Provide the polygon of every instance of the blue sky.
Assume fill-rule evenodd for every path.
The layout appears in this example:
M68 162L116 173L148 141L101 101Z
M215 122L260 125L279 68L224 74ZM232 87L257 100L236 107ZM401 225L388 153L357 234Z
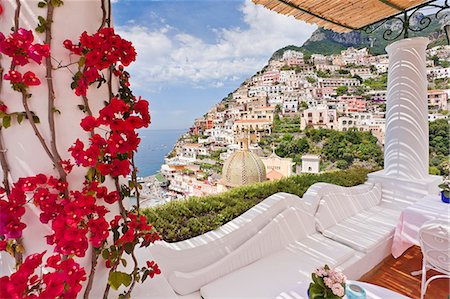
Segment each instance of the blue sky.
M152 119L151 129L177 129L188 128L196 117L203 115L211 107L235 89L247 78L262 68L275 50L290 44L301 45L310 35L316 27L285 16L279 15L253 3L249 0L235 0L231 1L205 0L188 1L184 0L158 1L143 1L115 0L113 4L113 13L116 30L124 37L132 41L138 52L137 61L129 67L132 78L132 84L135 95L140 95L149 100Z

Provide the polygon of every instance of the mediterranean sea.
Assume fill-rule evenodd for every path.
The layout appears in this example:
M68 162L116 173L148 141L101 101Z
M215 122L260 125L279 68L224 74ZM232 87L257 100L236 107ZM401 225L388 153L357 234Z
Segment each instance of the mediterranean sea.
M143 129L145 130L139 130L139 137L141 138L141 142L135 158L135 162L138 169L138 177L144 177L153 175L160 170L161 165L164 163L164 158L172 149L176 142L187 130L185 129L160 130Z

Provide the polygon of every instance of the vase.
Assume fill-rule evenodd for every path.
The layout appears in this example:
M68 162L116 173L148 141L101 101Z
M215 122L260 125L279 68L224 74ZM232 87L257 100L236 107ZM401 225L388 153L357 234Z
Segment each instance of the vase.
M449 204L450 202L450 198L446 196L445 195L444 191L441 191L441 200L445 203Z

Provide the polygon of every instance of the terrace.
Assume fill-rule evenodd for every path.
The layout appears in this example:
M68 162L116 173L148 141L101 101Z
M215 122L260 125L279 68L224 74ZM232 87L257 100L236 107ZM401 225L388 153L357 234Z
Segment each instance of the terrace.
M422 258L419 247L408 247L420 244L417 235L420 226L428 219L441 219L445 221L440 239L447 248L442 249L443 271L450 271L448 257L450 206L440 202L438 187L442 177L428 175L427 75L425 65L426 38L405 38L392 43L387 50L389 57L385 150L385 166L383 170L370 174L366 183L353 187L341 187L324 183L313 184L302 197L286 193L273 194L243 214L217 229L187 240L171 243L161 241L148 248L138 249L132 260L142 262L153 259L159 264L162 274L154 277L152 281L135 287L133 298L307 298L306 289L311 279L311 274L317 267L327 264L340 270L355 283L368 282L362 286L372 293L368 298L420 298L421 276L410 273L421 268ZM340 32L367 28L392 16L402 15L408 19L407 11L430 1L315 1L253 0L275 11ZM33 131L15 128L3 133L12 163L14 177L23 177L37 172L53 171L53 164L49 171L48 162L35 157L46 155L42 150L30 151L34 146ZM78 25L68 28L65 33L55 32L53 38L61 43L66 38L76 39L83 30L95 32L99 20L105 21L105 7L90 1L66 0L64 6L58 8L62 12L53 22L60 25L66 22ZM30 205L26 220L30 229L24 236L26 252L43 251L49 247L40 243L52 230L38 222L38 211ZM68 148L74 139L82 136L87 140L86 132L70 126L79 123L81 113L74 115L68 100L59 107L63 114L70 115L69 123L58 123L62 130L61 147ZM104 293L102 280L108 280L109 269L100 266L95 273L90 298L100 298ZM449 293L448 280L436 280L428 286L426 298L446 298ZM32 27L35 23L34 17L42 13L36 6L25 2L20 21ZM14 272L14 261L2 253L0 261L2 276ZM54 75L64 82L71 82L72 76L62 68L55 70ZM114 85L109 83L88 96L104 97ZM17 8L11 5L4 9L9 21L13 20ZM41 88L34 91L33 96L47 98L47 88ZM56 91L75 101L80 99L56 86ZM19 98L18 93L8 90L1 95L9 99ZM33 103L36 111L46 113L47 104ZM71 179L81 185L83 174L77 171ZM0 27L3 33L8 31L12 22L3 22ZM104 106L100 103L90 103L95 114ZM80 257L80 263L90 270L90 260ZM55 55L66 57L65 49L57 49ZM109 298L118 297L119 293L111 291ZM36 67L36 73L43 75L43 70ZM13 139L16 134L23 136L21 140ZM408 32L408 27L403 27L402 32ZM52 78L46 76L48 85ZM81 15L84 22L77 20Z
M246 297L265 298L306 298L302 288L314 267L309 264L333 263L350 278L380 286L396 293L373 293L371 298L421 298L421 275L412 272L421 268L422 258L420 247L404 248L398 252L401 225L413 225L405 220L407 211L414 210L418 214L411 219L413 223L420 218L425 221L417 224L416 231L428 219L444 219L447 226L447 239L450 211L449 207L439 201L437 186L443 178L428 175L428 138L425 51L428 42L425 38L404 38L396 41L388 47L389 62L384 170L369 174L369 179L364 185L347 189L321 184L314 185L300 198L291 195L278 193L268 198L239 217L216 230L185 241L157 245L150 250L154 257L162 262L167 271L168 282L178 295L208 298ZM406 21L424 1L369 1L349 6L347 0L330 3L309 1L255 0L255 2L278 12L340 32L379 26L378 21L384 23L389 16L402 14ZM428 287L426 298L446 298L450 292L448 280L434 280ZM344 253L349 247L355 250L352 258L346 258ZM431 211L426 210L428 205L436 205L438 209ZM406 37L409 29L406 25L401 32ZM376 198L376 205L367 204L371 199ZM350 211L359 205L367 205L363 208ZM325 244L332 247L334 251L327 251ZM419 240L409 240L413 244L418 244ZM437 272L429 271L427 277ZM308 223L309 216L314 223ZM322 248L316 242L322 243Z

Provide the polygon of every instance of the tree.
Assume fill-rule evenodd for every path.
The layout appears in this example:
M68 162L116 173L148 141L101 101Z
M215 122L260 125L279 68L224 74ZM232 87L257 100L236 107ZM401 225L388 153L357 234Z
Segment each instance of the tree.
M336 161L336 167L340 169L347 169L349 165L349 163L345 160L340 160Z
M347 94L348 90L348 86L340 86L336 88L336 93L339 97L340 96Z
M353 91L353 95L359 96L364 95L366 91L366 87L363 85L359 85L361 86L357 86Z
M308 76L306 78L307 82L312 84L317 82L317 81L314 77Z

